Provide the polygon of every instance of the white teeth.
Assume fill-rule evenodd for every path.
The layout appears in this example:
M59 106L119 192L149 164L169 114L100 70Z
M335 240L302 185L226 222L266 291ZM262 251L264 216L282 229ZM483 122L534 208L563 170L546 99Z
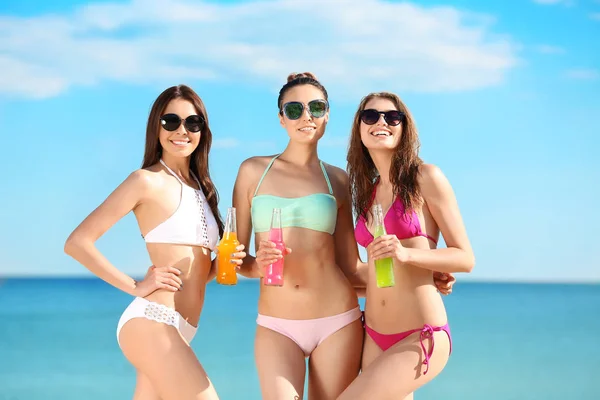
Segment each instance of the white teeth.
M375 131L377 132L373 132L372 135L377 136L391 136L391 133L387 131Z
M314 127L303 127L305 128L301 128L300 131L311 131L315 129Z
M190 143L186 141L185 141L173 141L171 142L177 145L186 145Z

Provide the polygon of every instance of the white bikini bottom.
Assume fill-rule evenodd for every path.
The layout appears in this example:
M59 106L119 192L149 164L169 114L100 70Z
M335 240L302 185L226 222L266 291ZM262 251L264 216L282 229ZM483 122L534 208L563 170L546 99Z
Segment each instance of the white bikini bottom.
M119 333L123 326L129 321L135 318L143 318L173 326L180 332L189 345L196 334L197 328L190 324L174 309L158 303L149 301L140 297L136 297L124 311L118 323L116 332L117 338L117 342L119 342Z

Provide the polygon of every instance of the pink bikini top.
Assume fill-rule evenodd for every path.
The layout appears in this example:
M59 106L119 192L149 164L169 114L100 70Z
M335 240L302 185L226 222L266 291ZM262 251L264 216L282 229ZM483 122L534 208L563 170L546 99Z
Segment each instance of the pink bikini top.
M384 225L387 233L396 235L399 240L420 236L425 237L437 244L436 240L422 231L418 217L414 210L409 214L405 212L405 207L401 200L397 197L392 204L384 216ZM365 217L361 215L358 220L354 231L356 240L358 244L365 248L372 242L374 238L370 231L367 229ZM376 186L371 199L371 205L376 195Z

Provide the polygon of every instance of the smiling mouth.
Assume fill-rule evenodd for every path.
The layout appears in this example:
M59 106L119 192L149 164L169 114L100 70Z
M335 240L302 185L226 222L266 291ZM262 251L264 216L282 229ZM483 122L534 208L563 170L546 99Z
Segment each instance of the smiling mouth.
M316 127L302 127L304 128L300 128L299 131L304 132L312 132L316 130Z
M392 136L391 132L384 130L376 130L378 131L371 132L372 137L373 136L380 137L388 137Z
M169 140L171 143L177 146L184 146L189 145L190 142L189 141L181 140Z

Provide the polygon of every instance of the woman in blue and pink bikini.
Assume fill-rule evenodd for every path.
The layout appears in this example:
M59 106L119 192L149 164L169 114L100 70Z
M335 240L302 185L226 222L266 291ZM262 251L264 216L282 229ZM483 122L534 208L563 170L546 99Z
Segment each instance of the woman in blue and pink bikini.
M409 111L396 94L384 92L370 94L362 100L355 115L347 159L353 207L358 218L355 228L355 240L367 250L368 257L365 314L365 337L362 359L362 374L340 395L339 400L379 399L412 399L414 391L430 381L442 371L448 361L451 350L451 337L444 304L433 280L434 270L442 273L471 272L475 262L473 253L451 185L438 167L423 163L418 154L419 142L415 124ZM394 265L395 286L381 289L376 285L374 260L392 257ZM384 212L384 224L388 235L373 238L373 215L371 211L372 204L380 204ZM436 249L439 233L443 235L447 248Z
M255 358L263 400L304 398L306 363L308 357L308 399L335 399L359 373L363 338L363 330L357 296L342 267L351 264L345 261L345 244L354 244L346 171L321 162L318 156L317 143L324 134L329 115L328 95L322 84L310 73L290 75L280 91L278 102L279 122L289 136L289 144L280 155L253 157L243 162L239 170L233 193L233 203L237 211L238 240L247 247L253 229L255 233L256 257L247 256L239 273L248 277L260 278L264 267L285 256L284 281L281 287L260 285L255 343ZM283 255L268 238L273 208L280 208L284 242L288 248Z

